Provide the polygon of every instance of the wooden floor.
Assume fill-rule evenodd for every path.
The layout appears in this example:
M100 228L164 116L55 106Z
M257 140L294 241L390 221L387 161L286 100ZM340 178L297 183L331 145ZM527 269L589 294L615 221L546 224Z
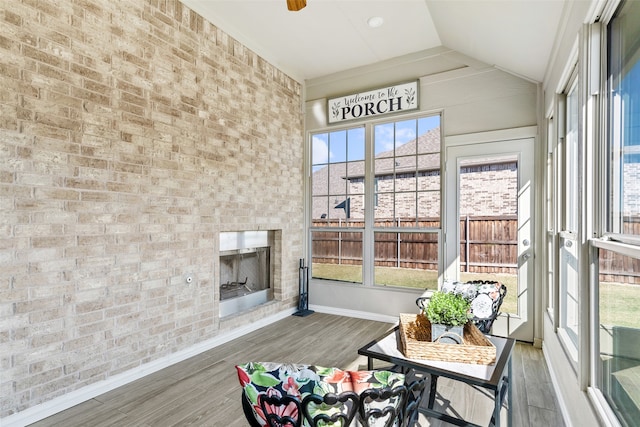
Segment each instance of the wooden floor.
M240 403L241 391L234 366L249 361L272 361L292 363L304 363L339 367L343 369L366 369L366 358L357 355L357 349L381 335L393 326L385 323L318 313L303 317L292 316L127 385L104 394L32 425L37 427L46 426L128 426L221 426L230 427L247 425ZM517 427L540 426L564 426L551 385L548 371L541 351L528 344L517 343L513 358L513 425ZM469 386L442 378L438 383L437 405L474 423L487 426L493 406L492 399L484 393ZM422 414L418 426L449 426L449 424L427 419ZM506 426L506 408L501 417Z

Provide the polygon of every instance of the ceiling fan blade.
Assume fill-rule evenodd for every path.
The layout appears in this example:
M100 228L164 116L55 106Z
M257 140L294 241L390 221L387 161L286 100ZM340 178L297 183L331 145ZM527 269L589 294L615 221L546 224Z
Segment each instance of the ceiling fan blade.
M287 6L289 11L298 11L305 7L306 5L306 0L287 0Z

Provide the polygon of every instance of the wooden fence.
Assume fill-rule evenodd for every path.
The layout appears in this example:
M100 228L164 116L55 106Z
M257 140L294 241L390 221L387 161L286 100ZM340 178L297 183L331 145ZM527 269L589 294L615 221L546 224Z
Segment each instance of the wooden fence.
M461 252L461 271L485 273L500 273L515 274L517 269L517 215L477 217L467 217L460 220ZM381 266L433 270L438 270L438 234L431 232L376 232L374 252L376 266ZM345 231L313 231L313 262L320 263L358 265L362 264L362 236L360 232L349 231L350 228L364 228L363 220L336 220L332 222L320 221L313 224L319 227L341 227ZM439 218L422 218L410 225L419 228L440 228ZM374 227L381 229L392 227L400 227L410 222L394 220L377 220Z
M636 259L618 254L608 251L601 251L599 255L599 269L601 282L613 282L635 284L640 284L640 259ZM636 236L640 236L640 217L636 216L623 216L622 221L624 234ZM625 272L624 275L618 273Z
M501 216L468 216L460 219L460 268L462 272L517 274L517 215L503 215ZM375 237L374 257L376 266L383 266L415 269L438 270L438 246L437 233L421 232L391 232L387 233L378 231ZM364 228L363 220L338 220L314 222L312 250L314 263L362 265L362 233L348 229ZM607 253L601 255L600 270L600 280L640 284L640 260ZM410 226L436 228L440 226L439 220L434 218L422 218ZM627 219L625 231L630 234L640 235L640 219ZM408 222L394 220L376 220L375 228L401 227ZM343 231L320 231L324 227L341 227Z

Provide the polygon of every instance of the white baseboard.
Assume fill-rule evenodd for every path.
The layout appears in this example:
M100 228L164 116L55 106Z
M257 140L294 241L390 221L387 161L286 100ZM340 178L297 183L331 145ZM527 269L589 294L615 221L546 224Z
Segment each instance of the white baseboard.
M296 309L288 309L273 315L202 342L188 348L166 356L133 369L114 376L107 379L68 393L56 398L7 417L0 419L0 427L23 427L70 408L119 387L211 349L265 326L288 317L294 313Z
M384 322L393 324L397 324L399 321L399 316L394 316L384 315L375 313L345 309L326 306L313 305L309 305L309 309L322 313L337 315L355 318L359 318L368 320Z
M559 381L557 375L554 371L554 364L550 361L550 356L546 350L546 346L542 345L543 354L549 373L556 397L557 397L559 409L565 423L566 427L572 427L571 419L570 414L567 407L566 402L560 390L557 385Z

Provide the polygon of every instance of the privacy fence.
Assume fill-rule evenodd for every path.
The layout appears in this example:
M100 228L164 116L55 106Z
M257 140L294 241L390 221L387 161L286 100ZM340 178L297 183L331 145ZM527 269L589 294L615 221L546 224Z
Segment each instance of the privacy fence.
M501 216L468 216L460 218L460 268L462 272L516 274L517 270L517 215L503 215ZM376 231L374 251L376 266L380 266L432 270L438 270L438 234L434 232L393 232ZM314 222L315 229L313 233L313 263L359 265L362 261L362 234L356 229L365 227L362 220L343 220L330 221L320 220ZM640 261L609 253L601 259L600 272L602 281L640 284ZM378 230L393 227L402 227L407 221L397 220L377 220L375 226ZM439 228L440 224L438 218L422 218L414 224L420 228ZM640 235L640 219L627 218L626 233ZM342 231L322 231L318 228L341 227Z

